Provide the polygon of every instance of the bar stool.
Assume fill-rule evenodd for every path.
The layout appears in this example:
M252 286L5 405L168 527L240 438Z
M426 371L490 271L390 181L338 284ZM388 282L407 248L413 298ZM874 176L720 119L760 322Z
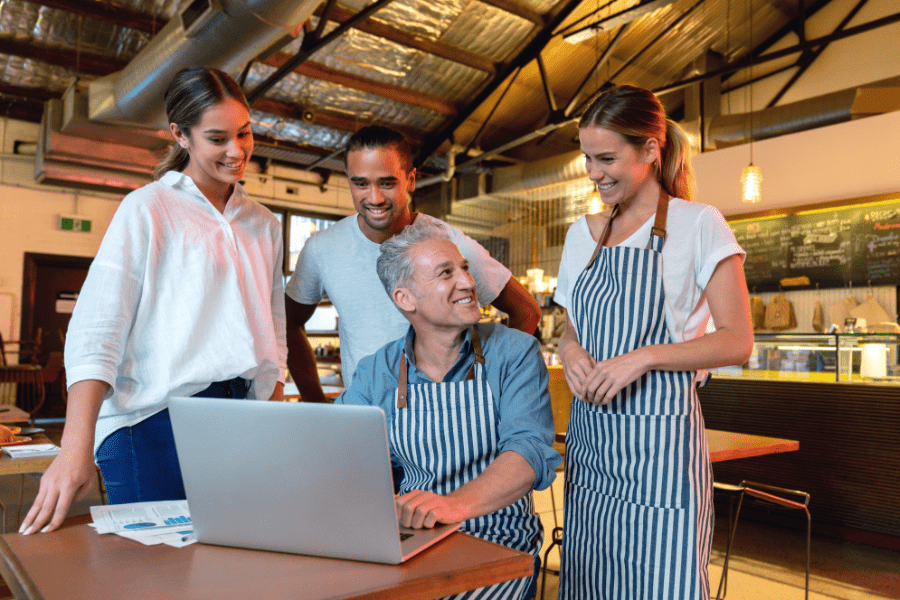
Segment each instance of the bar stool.
M563 531L563 527L559 525L556 515L556 510L555 495L551 486L550 492L551 496L551 501L554 517L554 527L551 533L551 539L550 544L544 554L542 566L541 589L539 598L543 599L545 587L547 570L547 563L550 552L554 547L561 547ZM564 446L566 439L566 431L555 433L555 442L563 445L563 450L561 454L563 457L563 462L557 471L564 470L565 458Z
M734 504L736 499L741 500L744 490L742 486L718 482L713 482L714 493L727 494L729 497L729 511L727 547L730 548L732 539L732 530L735 522L734 511ZM724 585L724 589L721 595L723 600L727 593L727 570L723 570L720 588Z
M789 510L802 510L807 516L806 555L805 594L806 600L809 598L810 555L811 549L811 516L808 508L809 500L809 494L802 491L783 488L744 480L738 487L739 502L730 531L723 571L716 597L717 600L724 599L723 588L727 580L727 573L732 546L735 538L740 511L745 497L749 496L755 501L763 505L777 507ZM790 500L791 496L798 500Z

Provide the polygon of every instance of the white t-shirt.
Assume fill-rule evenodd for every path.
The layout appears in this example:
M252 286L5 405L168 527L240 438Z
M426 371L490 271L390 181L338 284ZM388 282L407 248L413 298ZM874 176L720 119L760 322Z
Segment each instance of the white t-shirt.
M286 353L282 266L283 248L280 224L270 211L251 200L237 184L222 215L202 194L188 175L170 170L162 178L128 194L120 204L103 239L76 304L66 337L65 358L68 385L91 378L109 383L111 390L101 407L95 435L95 451L108 435L123 427L133 425L166 408L168 396L192 396L215 382L239 376L252 381L247 397L269 399L277 382L284 380Z
M665 310L667 329L674 343L693 339L704 334L710 314L704 291L717 265L724 259L733 255L745 256L732 231L718 210L710 206L674 198L669 203L666 226L667 236L662 253L663 286L665 294ZM565 241L554 300L568 310L570 295L577 279L586 266L596 246L585 217L581 217L569 228ZM634 234L618 245L645 249L655 217L654 213Z
M295 271L287 283L286 294L300 304L315 305L326 295L335 307L339 318L339 331L343 381L349 386L359 360L375 352L384 345L405 335L410 323L396 307L377 276L376 262L380 254L380 244L369 240L360 229L357 215L350 215L329 228L316 232L307 240L299 257ZM458 230L428 215L419 214L416 219L425 219L443 226L469 263L471 274L475 280L478 299L481 306L493 302L507 284L512 273L491 257L482 246Z

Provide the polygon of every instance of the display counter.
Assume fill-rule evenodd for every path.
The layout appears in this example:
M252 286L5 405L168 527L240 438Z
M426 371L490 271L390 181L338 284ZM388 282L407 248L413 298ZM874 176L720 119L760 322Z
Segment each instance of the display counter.
M743 367L718 370L699 394L707 428L800 440L800 452L714 465L715 479L735 484L745 479L806 491L811 495L810 509L817 531L900 550L900 470L900 386L897 369L899 334L843 334L835 335L758 335L751 361Z
M757 379L826 382L848 382L870 384L900 385L900 368L898 364L900 341L900 334L882 334L857 333L850 334L756 334L753 351L747 365L713 370L714 374L721 376Z

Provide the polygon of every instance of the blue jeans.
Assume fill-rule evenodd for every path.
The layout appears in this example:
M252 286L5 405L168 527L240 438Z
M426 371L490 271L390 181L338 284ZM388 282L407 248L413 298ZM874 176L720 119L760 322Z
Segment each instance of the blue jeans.
M97 463L101 470L110 504L165 500L182 500L186 497L177 455L168 408L130 427L125 427L114 432L103 441L97 451ZM194 396L245 399L247 392L247 383L244 379L236 378L225 382L216 382Z

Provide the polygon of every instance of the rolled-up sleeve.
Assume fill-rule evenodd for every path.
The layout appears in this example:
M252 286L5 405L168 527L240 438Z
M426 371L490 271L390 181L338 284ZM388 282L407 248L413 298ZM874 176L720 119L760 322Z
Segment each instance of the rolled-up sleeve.
M500 415L499 432L499 452L512 451L524 457L535 470L534 489L546 489L555 480L556 470L563 460L558 452L552 448L554 433L553 417L549 389L549 375L537 340L520 332L516 333L503 340L505 359L496 375L499 379L499 385L492 388L496 394L499 387L500 398L498 403Z

